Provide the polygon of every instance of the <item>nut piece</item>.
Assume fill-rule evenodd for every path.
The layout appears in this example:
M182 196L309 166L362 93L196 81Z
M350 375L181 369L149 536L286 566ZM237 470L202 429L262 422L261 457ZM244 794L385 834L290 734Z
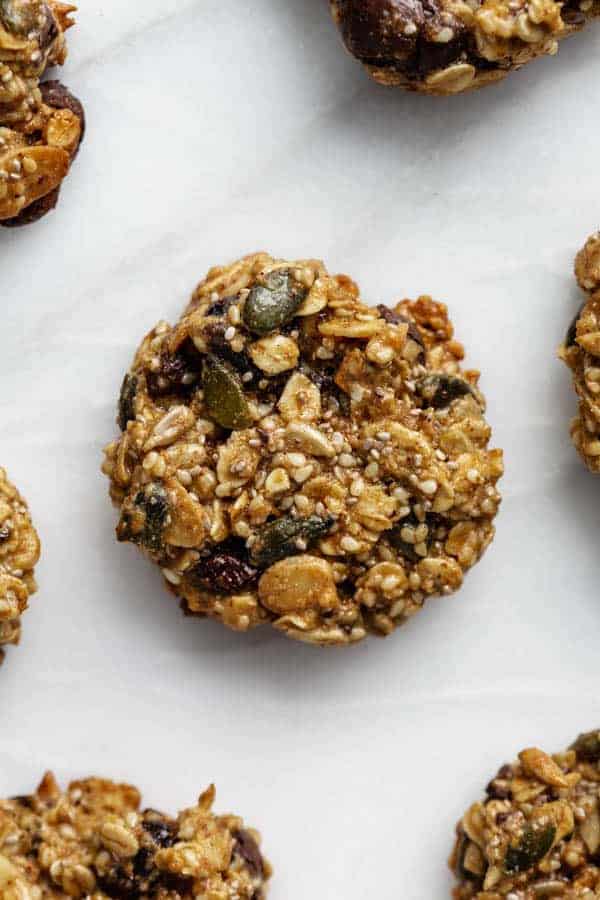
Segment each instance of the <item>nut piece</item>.
M145 898L191 900L201 896L224 900L265 900L271 868L260 851L260 838L256 831L246 828L239 817L231 815L216 816L211 810L216 795L213 785L202 793L196 805L172 817L148 808L141 809L140 793L133 787L98 778L74 782L62 793L49 772L34 794L0 801L3 843L0 859L0 895L3 900L57 900L64 897L99 900L115 900Z
M488 785L486 799L470 808L457 826L457 837L450 863L458 881L452 895L457 900L505 900L559 897L568 900L591 900L600 893L600 869L596 855L600 846L600 763L582 758L573 750L551 756L536 748L528 748L519 753L518 761L502 767Z
M213 618L240 632L268 623L293 638L321 646L350 645L370 634L387 635L418 612L429 597L457 591L468 569L480 559L492 539L500 498L496 485L502 473L502 451L489 449L490 433L476 370L462 371L463 347L455 340L446 307L428 297L402 301L394 309L362 303L358 286L346 275L331 276L319 260L284 261L259 253L210 270L175 326L161 322L143 340L122 385L118 406L119 437L107 447L103 469L110 480L110 495L120 511L117 539L134 543L154 561L187 614Z
M76 8L53 0L0 0L0 224L12 227L24 225L38 220L56 205L61 185L79 148L85 128L85 118L81 104L59 81L39 82L48 66L64 63L66 57L65 30L73 24L68 15Z
M284 615L314 608L324 611L334 610L339 604L332 568L329 563L317 557L305 555L283 559L276 563L267 570L260 580L258 589L261 602L270 610L279 615Z
M21 616L28 606L29 597L36 591L37 587L34 576L34 568L39 559L40 551L39 539L31 520L26 502L8 480L5 470L0 467L0 665L4 657L3 645L19 643L21 628Z

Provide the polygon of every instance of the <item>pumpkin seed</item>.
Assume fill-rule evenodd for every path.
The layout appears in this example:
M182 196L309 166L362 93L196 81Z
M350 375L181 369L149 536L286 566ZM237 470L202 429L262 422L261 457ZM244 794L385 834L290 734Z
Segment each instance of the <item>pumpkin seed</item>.
M118 423L121 431L125 431L127 427L128 422L135 419L135 411L134 406L138 383L138 377L126 374L123 381L121 389L118 407Z
M509 846L505 857L504 868L507 873L521 873L532 867L544 857L551 848L556 834L556 827L550 824L544 827L536 829L530 825L527 825L519 842L516 846Z
M440 373L424 377L417 385L416 392L425 401L426 405L435 409L447 408L454 400L470 394L474 396L473 388L461 378Z
M20 3L15 0L0 0L0 19L7 29L15 34L22 35L26 35L31 31L36 29L37 23L37 4L31 3L24 4Z
M137 493L134 499L133 509L124 510L117 528L117 536L119 541L129 541L142 545L152 552L158 552L162 546L162 534L169 515L169 504L166 490L160 483L151 483Z
M260 530L251 552L252 562L259 567L267 567L282 559L305 551L311 542L327 533L335 522L332 517L321 517L313 515L303 518L283 517L265 525ZM302 542L301 547L297 545L298 540Z
M572 745L570 749L574 750L579 759L588 762L596 762L600 761L600 730L590 732L581 734Z
M202 374L202 381L204 393L204 400L209 416L220 425L226 429L239 430L249 427L253 421L240 378L233 368L225 361L213 355L207 355L204 360Z
M283 269L270 272L263 277L262 281L252 288L245 302L243 315L244 323L250 331L259 335L265 335L274 330L283 326L293 318L297 310L306 296L306 288L294 280L289 270Z

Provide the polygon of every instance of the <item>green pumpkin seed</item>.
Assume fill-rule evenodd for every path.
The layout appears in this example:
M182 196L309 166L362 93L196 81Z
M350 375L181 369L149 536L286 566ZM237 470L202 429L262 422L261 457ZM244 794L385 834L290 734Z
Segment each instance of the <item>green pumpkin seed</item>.
M307 290L293 278L289 270L284 269L273 271L264 276L261 282L252 288L245 302L243 314L244 323L249 330L258 335L265 335L284 325L291 320L307 294Z
M438 373L424 378L417 384L416 392L424 401L426 405L435 409L447 408L453 401L461 397L474 394L472 387L462 378L451 376L442 373Z
M204 400L209 416L225 429L240 430L249 427L253 421L240 377L230 365L220 358L213 355L207 355L204 360L202 374L202 381L204 393Z
M135 409L134 407L138 384L138 377L126 374L123 381L119 398L118 413L118 424L122 431L126 430L128 422L135 419Z
M505 871L510 874L524 872L533 866L543 858L551 848L556 834L556 827L550 824L536 830L530 824L526 827L518 844L508 848L505 858L504 865Z
M334 521L331 517L324 518L314 515L303 518L283 517L265 525L260 531L251 551L251 557L253 564L261 568L269 567L279 560L303 552L308 548L309 543L326 534L332 526ZM298 541L303 542L299 547Z
M162 546L162 533L167 523L169 512L169 504L166 491L160 483L151 483L136 494L132 508L124 510L117 528L117 537L119 541L129 541L142 545L152 552L159 552Z
M600 762L600 730L590 732L581 734L572 745L570 749L574 750L578 759L588 762Z
M37 23L37 5L32 3L24 4L20 3L15 0L0 0L0 19L7 29L14 34L25 35L36 29Z

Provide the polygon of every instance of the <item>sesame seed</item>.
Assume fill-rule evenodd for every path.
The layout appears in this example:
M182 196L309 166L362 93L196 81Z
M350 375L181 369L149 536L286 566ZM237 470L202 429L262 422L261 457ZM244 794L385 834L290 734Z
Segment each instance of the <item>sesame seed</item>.
M390 432L384 431L380 431L382 432L377 433L377 439L383 442L386 442L390 440L391 436Z
M232 341L236 334L236 329L232 326L230 326L225 330L224 337L226 341Z
M436 493L438 489L438 483L433 479L428 479L420 484L421 491L427 495L432 495Z
M360 550L361 546L359 542L349 535L346 535L341 538L340 543L340 547L347 552L354 553Z
M250 382L253 378L253 373L250 371L246 371L242 376L242 380L245 384L246 383Z
M470 468L467 473L467 478L471 483L476 484L479 480L479 474L476 468Z

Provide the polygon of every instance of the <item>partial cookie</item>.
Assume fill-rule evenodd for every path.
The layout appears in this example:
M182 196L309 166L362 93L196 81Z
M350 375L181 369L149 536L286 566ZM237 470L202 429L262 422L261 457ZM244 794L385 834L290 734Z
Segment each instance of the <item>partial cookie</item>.
M579 413L571 422L571 434L573 442L588 468L595 473L600 473L600 232L590 237L576 258L575 273L579 285L586 295L586 299L578 311L567 331L564 342L559 349L559 356L572 370L574 387L579 399Z
M67 51L64 33L74 22L68 17L76 7L51 0L0 0L0 225L17 226L31 223L42 217L56 205L60 188L83 138L85 119L81 103L58 81L39 82L48 67L64 63Z
M401 86L407 90L440 95L453 94L480 87L499 80L539 56L556 54L558 47L558 40L580 29L600 11L600 0L568 0L564 3L547 0L478 0L468 3L463 0L330 0L331 9L349 51L360 61L375 80L385 85Z
M124 381L119 404L120 438L107 447L103 471L110 477L110 494L120 510L117 538L137 545L160 566L167 583L187 613L215 618L240 631L268 622L291 637L317 644L349 644L373 633L386 636L420 609L428 596L452 593L492 540L500 497L495 485L502 472L502 451L487 449L490 436L476 370L461 370L463 348L454 338L446 307L426 297L371 309L360 301L358 287L346 276L331 276L317 260L287 262L259 253L208 273L176 326L161 322L145 338Z
M453 893L454 900L539 900L543 898L560 898L564 900L592 900L600 896L600 814L600 730L580 735L568 751L551 756L536 748L526 749L512 765L504 765L487 787L485 799L472 805L457 826L457 839L450 863L459 882Z
M7 478L5 470L0 467L0 665L4 657L2 645L15 644L19 642L21 628L21 615L27 609L29 597L35 592L37 587L34 577L34 567L39 559L40 549L39 539L30 517L26 502Z
M201 795L197 805L171 817L151 809L140 810L141 795L135 787L95 778L71 783L67 791L61 792L52 774L47 773L34 794L0 801L0 896L5 900L61 900L67 897L97 900L264 900L272 868L260 853L258 834L233 815L216 816L210 811L216 794L212 786Z

